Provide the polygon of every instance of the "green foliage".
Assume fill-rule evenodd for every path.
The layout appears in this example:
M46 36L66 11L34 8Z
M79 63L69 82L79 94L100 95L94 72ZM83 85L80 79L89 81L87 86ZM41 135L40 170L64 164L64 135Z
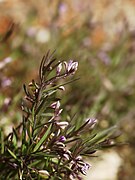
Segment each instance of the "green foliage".
M26 95L22 103L22 122L15 128L12 131L9 135L5 136L1 128L0 133L0 179L47 179L51 180L64 179L81 179L80 174L86 175L86 172L91 166L83 160L85 156L89 157L99 149L107 148L115 145L112 136L116 128L116 126L98 133L93 130L97 120L89 118L85 122L81 121L80 125L76 125L78 120L67 116L60 114L65 110L60 108L60 98L57 97L57 91L63 91L66 83L58 84L60 79L64 79L75 74L78 66L78 62L72 61L66 62L57 61L49 51L43 58L39 70L39 81L32 80L28 86L24 85L24 90ZM63 118L67 118L64 121Z

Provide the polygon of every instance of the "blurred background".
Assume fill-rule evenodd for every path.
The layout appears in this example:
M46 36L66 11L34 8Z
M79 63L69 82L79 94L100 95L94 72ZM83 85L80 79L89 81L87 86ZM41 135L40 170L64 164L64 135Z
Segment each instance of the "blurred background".
M72 83L67 86L62 102L67 111L71 114L77 113L83 119L86 117L96 117L99 121L98 125L101 130L112 125L117 124L123 133L121 137L121 141L130 143L126 145L100 153L99 157L89 159L92 166L86 179L97 180L135 180L135 101L135 9L135 0L119 0L115 1L111 0L40 0L0 0L0 127L4 129L6 134L10 131L13 125L17 125L21 119L21 110L20 112L21 98L23 97L22 84L30 82L30 79L37 78L39 65L42 57L48 50L57 50L55 54L58 59L63 60L73 59L79 61L79 68L77 73L74 78L80 78L79 80Z

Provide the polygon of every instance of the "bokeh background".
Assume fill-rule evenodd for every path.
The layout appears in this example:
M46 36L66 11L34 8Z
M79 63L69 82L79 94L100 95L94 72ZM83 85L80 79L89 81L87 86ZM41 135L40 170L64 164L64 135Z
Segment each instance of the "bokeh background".
M77 73L74 78L80 77L80 79L68 85L62 100L64 106L71 114L78 113L80 117L96 117L99 121L98 125L101 130L112 125L117 124L122 132L121 141L128 142L128 145L121 146L109 151L102 152L97 158L93 158L89 160L92 166L86 179L99 180L135 180L135 87L135 0L81 0L28 0L0 0L0 126L4 129L6 134L11 130L12 126L17 125L21 118L21 113L20 109L21 99L23 95L22 84L27 83L33 78L37 78L38 69L42 56L46 53L48 49L53 50L57 49L55 54L59 60L64 60L73 59L79 61L79 68Z

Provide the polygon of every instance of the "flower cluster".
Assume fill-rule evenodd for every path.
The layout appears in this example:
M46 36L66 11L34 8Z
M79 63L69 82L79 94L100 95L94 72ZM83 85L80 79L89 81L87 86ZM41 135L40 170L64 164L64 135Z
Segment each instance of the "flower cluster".
M61 71L62 71L62 68L64 64L66 74L74 74L77 70L78 66L78 62L71 60L67 63L65 60L63 63L61 61L57 67L57 71L55 72L57 72L57 76L59 76Z
M19 126L14 129L7 137L3 138L3 134L0 132L0 153L0 167L1 177L4 179L39 179L41 178L49 180L62 179L68 180L77 179L82 179L82 175L86 175L87 170L92 166L84 161L83 157L89 157L99 149L116 145L108 139L114 129L114 127L99 133L94 133L93 129L98 121L93 118L89 118L76 127L77 120L73 119L71 124L70 118L66 118L66 115L62 116L62 111L65 111L61 107L60 102L60 98L57 97L57 90L65 90L64 85L67 83L57 85L59 79L65 78L75 73L78 67L78 62L71 60L68 62L56 62L56 59L52 59L53 55L48 52L43 58L39 70L39 82L32 81L28 87L24 84L25 98L22 104L22 110L23 112L22 121Z
M71 168L73 172L70 176L71 179L75 179L76 178L81 179L81 178L78 173L79 172L80 172L84 175L86 175L87 170L89 170L91 166L90 164L83 161L81 156L78 156L73 162L72 160L72 164Z

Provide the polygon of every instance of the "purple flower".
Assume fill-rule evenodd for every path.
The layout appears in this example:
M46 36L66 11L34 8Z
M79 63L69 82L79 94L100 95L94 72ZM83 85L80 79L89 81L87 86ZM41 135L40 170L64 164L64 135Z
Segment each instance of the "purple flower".
M8 77L3 77L2 80L1 84L2 88L4 88L10 86L12 83L11 79L7 78Z
M26 32L29 37L34 37L36 35L37 31L38 30L34 27L29 27L31 28L27 29L27 32Z
M84 175L86 175L87 170L91 167L91 165L87 163L86 163L82 160L81 156L78 156L73 162L72 160L72 164L71 168L73 171L74 176L76 173L77 175L79 171L80 172Z
M88 122L89 127L93 128L97 122L97 119L93 118L90 118L85 121Z
M65 68L68 74L69 73L74 74L78 67L78 62L71 60L67 63L68 62L64 62Z
M90 164L86 163L84 163L82 167L81 166L80 170L83 175L86 175L87 173L87 169L88 171L91 166Z
M1 62L0 63L0 69L3 69L6 65L12 61L12 58L11 57L7 57Z
M59 8L59 12L62 14L66 12L67 10L67 5L64 3L60 3Z
M60 142L65 142L66 140L65 136L60 136L59 141Z

